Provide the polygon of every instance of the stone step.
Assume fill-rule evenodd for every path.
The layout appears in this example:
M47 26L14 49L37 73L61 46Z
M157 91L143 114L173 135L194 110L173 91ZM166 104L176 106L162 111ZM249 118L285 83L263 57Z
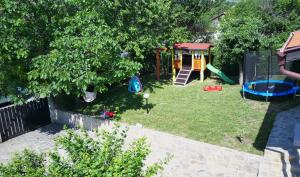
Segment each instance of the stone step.
M294 139L293 143L295 147L300 147L300 123L296 123L295 127L294 128Z
M300 151L298 150L289 150L291 151L283 150L279 150L273 151L275 150L270 150L266 149L264 153L264 158L270 161L277 162L283 161L282 160L282 159L286 161L294 161L299 162L299 155Z
M270 150L266 149L264 155L263 159L260 164L259 173L258 177L283 177L287 176L290 177L294 177L296 173L300 177L300 167L298 151L294 152L296 151L289 152L285 150L281 149L282 150L277 150L277 152Z
M178 74L189 74L190 72L190 70L180 70Z
M183 74L185 75L180 74L182 75L178 75L178 78L185 79L188 77L188 74Z
M186 84L182 83L176 82L173 84L183 86Z
M260 165L258 176L259 177L295 177L295 175L299 177L300 172L296 170L289 164L279 163L272 162L263 160ZM284 164L284 166L282 165Z
M183 65L182 70L191 70L191 67L188 67L184 66Z
M187 79L185 79L177 78L175 82L181 83L185 83Z

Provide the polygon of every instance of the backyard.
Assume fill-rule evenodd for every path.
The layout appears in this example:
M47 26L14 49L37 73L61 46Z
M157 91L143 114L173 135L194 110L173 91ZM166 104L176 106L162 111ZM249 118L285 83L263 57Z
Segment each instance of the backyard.
M145 101L142 93L138 94L128 93L126 84L112 88L109 92L98 96L97 100L90 104L79 102L75 105L73 100L69 100L69 104L66 98L56 100L60 106L80 113L98 115L104 108L117 111L121 117L120 121L132 124L141 124L146 127L166 132L209 143L261 155L265 147L276 113L298 105L300 101L298 97L294 100L288 98L266 102L262 100L254 100L250 99L244 100L241 96L241 86L224 84L222 92L205 92L202 90L203 86L208 85L219 84L217 80L212 79L208 79L203 83L195 80L185 87L174 86L168 81L163 81L159 82L150 77L142 78L144 89L144 93L150 93L149 103L150 113L146 114L146 108Z
M42 0L34 1L4 0L0 5L0 140L4 148L0 148L6 160L13 159L7 165L2 163L0 157L0 176L97 176L148 177L156 175L166 166L170 176L246 176L273 177L275 173L287 176L300 176L299 155L297 135L300 119L299 115L300 95L300 0L153 0L126 0L50 1ZM62 130L68 135L57 138L51 127L63 128L55 123L73 127L87 128L80 133L74 130ZM116 124L112 132L96 132L97 140L93 139L89 131L110 126ZM12 157L13 149L23 150L19 147L34 149L41 146L42 152L24 151ZM169 158L159 160L155 158L174 152L174 160L167 166ZM151 151L155 153L154 164L146 168L144 161L151 157ZM124 138L138 138L128 148ZM61 148L67 151L67 158L58 152ZM43 126L49 123L50 128L43 132ZM128 137L122 126L129 127ZM50 153L44 152L48 148Z

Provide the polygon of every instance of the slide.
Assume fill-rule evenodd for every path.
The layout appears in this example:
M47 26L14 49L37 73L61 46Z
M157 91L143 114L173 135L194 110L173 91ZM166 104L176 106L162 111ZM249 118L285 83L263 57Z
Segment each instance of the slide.
M217 75L226 82L230 84L234 84L235 82L229 78L221 71L214 67L210 64L208 64L206 65L207 69L208 69L212 72L216 74Z

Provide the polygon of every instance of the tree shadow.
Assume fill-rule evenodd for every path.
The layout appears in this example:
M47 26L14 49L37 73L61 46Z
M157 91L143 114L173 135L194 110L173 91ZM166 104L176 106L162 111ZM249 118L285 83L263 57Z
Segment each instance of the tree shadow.
M114 111L118 113L123 113L128 110L133 110L146 109L145 104L145 100L143 97L143 93L155 93L155 90L162 89L164 85L171 84L170 80L161 80L159 81L155 80L153 76L147 76L140 78L143 86L143 91L138 93L132 93L128 92L128 83L116 86L110 87L108 92L102 94L98 94L96 100L90 103L86 103L81 99L74 99L74 96L70 96L62 95L54 99L55 104L61 109L77 112L88 115L98 115L104 111ZM156 106L153 104L149 104L149 110Z
M45 126L39 128L38 130L39 132L48 134L52 135L56 134L60 132L64 129L64 125L60 124L50 123L52 124L49 124Z

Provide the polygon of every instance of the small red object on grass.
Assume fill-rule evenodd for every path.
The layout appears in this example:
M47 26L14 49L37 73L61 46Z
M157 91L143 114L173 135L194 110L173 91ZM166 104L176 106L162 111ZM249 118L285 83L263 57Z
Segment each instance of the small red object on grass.
M113 118L115 116L115 112L106 112L106 114L109 118Z
M111 112L107 111L106 112L102 112L100 115L100 118L105 119L110 118L114 118L115 114L115 112Z
M209 91L207 92L214 91L222 91L222 86L204 86L203 89L205 91Z

